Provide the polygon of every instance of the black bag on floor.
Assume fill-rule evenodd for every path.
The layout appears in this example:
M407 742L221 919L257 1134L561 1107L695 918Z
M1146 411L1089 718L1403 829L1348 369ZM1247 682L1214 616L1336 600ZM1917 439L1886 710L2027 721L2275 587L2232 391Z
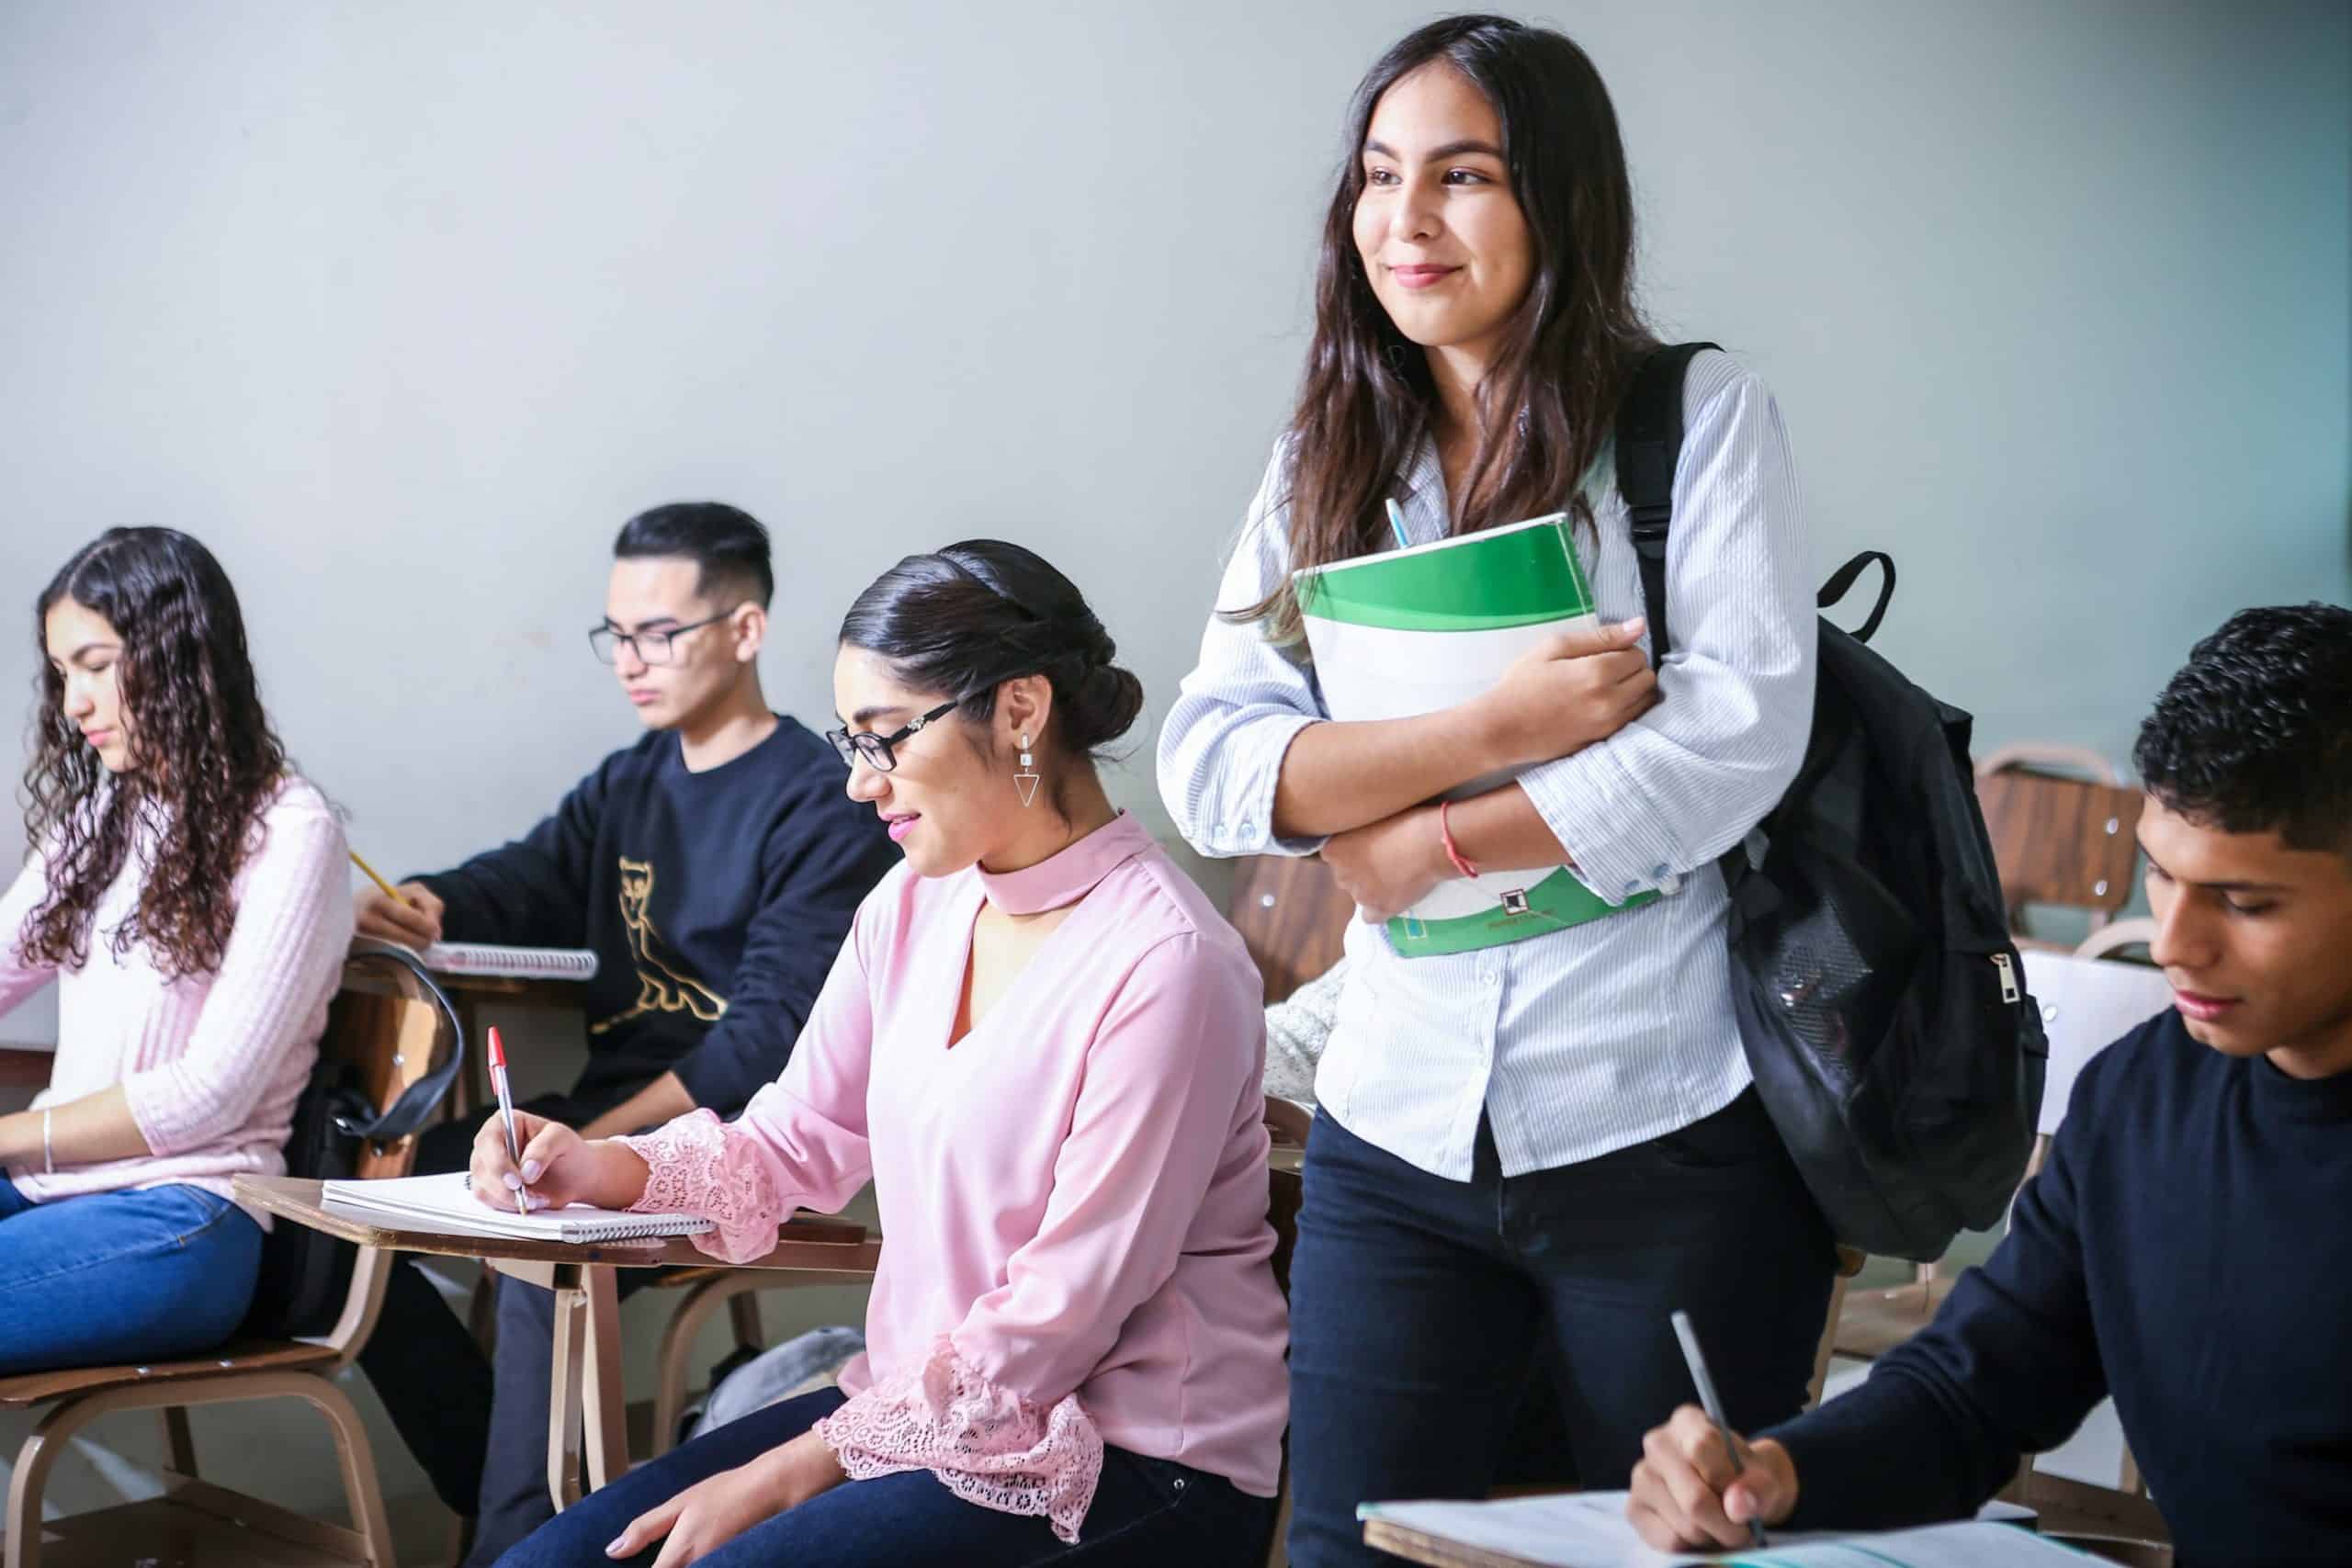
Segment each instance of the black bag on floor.
M2036 1129L2048 1050L2039 1011L2027 994L1969 761L1972 716L1932 697L1867 646L1894 593L1894 565L1883 552L1865 551L1840 567L1818 593L1819 609L1838 604L1870 565L1882 567L1885 582L1865 623L1853 634L1822 621L1813 726L1801 772L1754 835L1725 856L1732 977L1741 1038L1759 1096L1838 1240L1873 1253L1928 1262L1941 1256L1958 1233L1997 1222L2021 1178ZM1614 450L1641 572L1655 660L1669 649L1665 584L1673 481L1683 434L1683 381L1690 357L1710 343L1660 348L1642 367L1620 412Z

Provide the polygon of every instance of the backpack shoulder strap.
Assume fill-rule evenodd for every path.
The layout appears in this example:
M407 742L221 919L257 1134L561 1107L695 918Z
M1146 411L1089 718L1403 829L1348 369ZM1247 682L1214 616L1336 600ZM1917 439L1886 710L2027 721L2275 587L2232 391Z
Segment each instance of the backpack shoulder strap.
M1713 343L1696 342L1659 347L1640 365L1618 411L1614 454L1618 486L1628 508L1631 534L1640 570L1654 665L1661 660L1670 646L1666 599L1667 543L1672 519L1672 487L1683 436L1683 385L1688 363L1700 351L1718 347Z

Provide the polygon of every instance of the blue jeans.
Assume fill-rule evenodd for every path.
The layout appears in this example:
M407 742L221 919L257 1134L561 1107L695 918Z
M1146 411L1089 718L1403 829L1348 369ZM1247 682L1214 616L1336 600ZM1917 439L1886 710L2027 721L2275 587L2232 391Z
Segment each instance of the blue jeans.
M1328 1112L1317 1115L1308 1142L1292 1280L1292 1517L1287 1555L1296 1568L1373 1568L1394 1561L1364 1546L1354 1509L1361 1501L1482 1497L1510 1466L1503 1447L1531 1377L1554 1381L1567 1473L1518 1478L1600 1490L1625 1486L1645 1430L1696 1396L1668 1318L1678 1308L1690 1313L1731 1423L1747 1430L1795 1415L1804 1401L1836 1264L1830 1233L1752 1091L1714 1114L1652 1141L1570 1166L1505 1179L1483 1122L1469 1182L1435 1178L1352 1134Z
M246 1213L208 1190L178 1184L30 1203L6 1178L0 1178L0 1374L179 1358L208 1350L229 1338L248 1314L255 1284L264 1233Z
M768 1519L699 1561L700 1568L1009 1568L1048 1563L1079 1568L1238 1568L1264 1559L1271 1533L1274 1502L1242 1494L1221 1477L1107 1447L1102 1478L1075 1546L1061 1543L1044 1518L1007 1513L963 1501L924 1470L842 1484ZM802 1433L844 1403L839 1389L826 1389L753 1412L624 1475L561 1514L501 1559L498 1568L611 1568L604 1549L631 1520L701 1480L744 1464ZM643 1568L658 1556L660 1541L627 1562Z

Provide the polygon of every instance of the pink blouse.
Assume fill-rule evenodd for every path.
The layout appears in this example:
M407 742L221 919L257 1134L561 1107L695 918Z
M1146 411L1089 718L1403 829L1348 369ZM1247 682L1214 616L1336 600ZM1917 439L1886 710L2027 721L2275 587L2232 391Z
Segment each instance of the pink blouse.
M1275 1495L1286 1408L1286 1311L1270 1269L1261 981L1238 935L1135 820L1124 815L1039 865L1001 877L977 870L925 880L900 865L865 901L784 1074L729 1124L701 1110L629 1143L652 1168L639 1210L704 1213L718 1223L703 1249L732 1261L763 1255L796 1204L835 1212L873 1178L886 1244L868 1308L867 1351L841 1378L850 1401L816 1428L854 1480L927 1468L960 1497L1010 1512L1045 1516L1060 1540L1076 1541L1109 1444L1225 1476L1248 1494ZM1015 914L1078 905L969 1034L948 1045L982 900Z
M33 1202L183 1182L229 1197L235 1174L281 1175L293 1111L311 1069L353 929L345 838L334 810L310 783L290 778L260 814L254 847L233 879L234 921L218 971L165 979L142 942L118 956L110 934L135 909L154 835L141 827L121 870L97 903L84 964L62 970L28 962L19 947L27 923L50 893L43 857L36 852L0 900L0 1014L55 979L59 987L60 1035L49 1086L34 1105L66 1103L119 1084L150 1155L42 1171L37 1162L6 1172L23 1196ZM247 1210L266 1229L268 1215Z

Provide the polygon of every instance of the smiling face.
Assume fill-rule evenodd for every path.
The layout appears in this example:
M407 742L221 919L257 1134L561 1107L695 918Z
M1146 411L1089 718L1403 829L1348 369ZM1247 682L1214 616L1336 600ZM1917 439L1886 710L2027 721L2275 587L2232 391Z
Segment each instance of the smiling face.
M2147 857L2146 888L2158 930L2150 954L2164 969L2188 1032L2201 1043L2233 1056L2267 1055L2284 1073L2312 1078L2352 1069L2352 858L2335 851L2291 849L2276 831L2231 833L2177 814L2151 796L2140 823L2139 839Z
M110 773L122 773L132 766L130 713L122 699L119 678L123 642L113 626L103 616L67 595L53 604L44 617L44 643L49 662L62 683L61 709Z
M1012 775L1019 735L1025 728L1039 756L1051 688L1040 675L1003 682L990 719L979 725L952 711L893 744L894 767L885 773L861 759L853 764L846 790L853 799L874 806L916 874L929 877L948 874L1000 855L1035 824L1039 812L1024 809ZM948 694L902 684L888 661L869 650L843 645L837 655L834 675L835 713L849 731L891 736L945 702Z
M613 669L617 682L645 727L654 729L677 729L723 702L756 659L764 629L764 614L756 604L730 604L707 598L700 592L700 567L692 559L680 557L638 557L616 560L609 581L605 626L626 634L672 632L667 663L651 662L631 645L617 645L613 651ZM723 618L694 626L723 612Z
M1499 118L1484 95L1451 65L1436 61L1406 73L1380 96L1361 150L1365 180L1354 209L1353 237L1374 292L1401 334L1426 349L1459 351L1489 363L1510 319L1527 296L1535 266L1532 233L1509 182Z

